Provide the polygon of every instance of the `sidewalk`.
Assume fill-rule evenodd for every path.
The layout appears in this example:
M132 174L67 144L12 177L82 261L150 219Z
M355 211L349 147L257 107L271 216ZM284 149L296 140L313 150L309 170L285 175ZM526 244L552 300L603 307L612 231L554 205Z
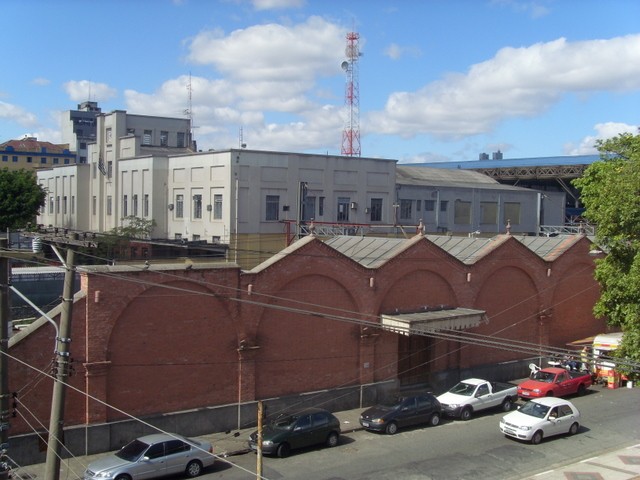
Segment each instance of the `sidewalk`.
M569 479L592 480L640 480L640 443L633 446L610 452L569 465L537 474L525 480L565 480ZM221 457L226 457L244 454L249 452L247 442L250 434L256 428L250 428L227 434L219 433L198 437L211 441L215 448L215 454ZM61 460L61 478L72 480L81 479L86 466L95 459L104 456L104 454ZM335 413L341 424L342 433L347 434L361 429L359 418L362 408ZM20 479L44 479L45 469L45 464L35 464L18 469L13 472L13 478Z

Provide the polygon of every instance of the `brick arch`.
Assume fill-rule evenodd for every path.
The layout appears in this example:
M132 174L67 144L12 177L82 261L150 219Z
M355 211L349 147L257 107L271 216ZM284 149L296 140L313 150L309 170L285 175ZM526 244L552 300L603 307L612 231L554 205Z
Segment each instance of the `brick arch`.
M354 324L266 307L262 312L257 331L257 343L260 348L256 354L256 399L323 389L344 385L353 385L359 383L359 353L360 327ZM354 297L358 289L349 289L334 278L322 275L310 274L295 278L294 282L283 284L280 289L270 293L277 298L272 304L353 318L357 318L358 305ZM331 307L316 307L316 305L331 305ZM297 303L288 302L289 298Z
M186 281L175 281L166 285L194 292L191 300L184 300L184 293L158 286L150 288L138 295L125 307L116 321L108 342L107 402L134 415L182 410L229 402L237 399L236 373L237 369L237 336L225 301L218 298L198 293L211 293L204 286ZM111 420L123 417L120 413L109 410L106 419ZM153 399L153 408L149 404L149 399ZM223 370L224 375L215 374Z
M476 308L485 310L490 322L475 328L471 332L486 335L494 335L501 338L518 340L536 345L547 342L545 326L541 322L539 315L542 309L539 289L534 279L528 272L521 268L513 266L504 266L493 271L483 280L475 302ZM527 357L527 354L498 349L485 348L472 345L465 345L462 351L462 367L481 363L486 364L502 362Z
M384 293L383 297L380 303L380 312L387 313L398 306L408 309L415 308L419 308L427 305L434 306L442 304L456 306L458 301L455 292L450 283L444 276L437 272L425 269L417 269L405 273L394 280Z

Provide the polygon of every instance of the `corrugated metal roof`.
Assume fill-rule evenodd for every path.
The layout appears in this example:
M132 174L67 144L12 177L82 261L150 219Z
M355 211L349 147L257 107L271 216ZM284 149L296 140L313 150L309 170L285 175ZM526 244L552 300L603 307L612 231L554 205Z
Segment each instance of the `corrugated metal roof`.
M471 170L456 169L456 170L422 167L409 167L398 165L396 168L396 184L401 185L410 185L421 186L462 188L485 189L508 191L519 191L531 193L531 189L524 188L500 183L496 180L482 173Z
M336 236L325 241L325 244L347 257L359 263L366 268L378 268L406 248L408 240L400 238L372 237Z
M551 157L541 157L523 158L515 159L505 158L498 160L478 160L451 162L440 162L422 163L410 164L413 166L438 168L439 169L482 169L487 168L518 167L574 165L588 165L600 159L600 155L594 155L557 156Z
M565 236L547 237L525 236L513 236L535 254L547 261L552 261L576 243L581 237L579 236Z

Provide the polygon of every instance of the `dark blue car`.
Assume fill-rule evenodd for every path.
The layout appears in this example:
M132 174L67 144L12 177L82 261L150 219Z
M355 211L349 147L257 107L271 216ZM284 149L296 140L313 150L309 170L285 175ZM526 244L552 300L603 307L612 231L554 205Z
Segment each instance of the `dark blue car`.
M436 397L429 393L417 395L399 397L390 402L377 405L366 410L362 413L359 420L361 425L366 429L375 431L384 432L391 435L395 434L399 428L422 424L428 424L434 426L439 424L442 413L442 407Z

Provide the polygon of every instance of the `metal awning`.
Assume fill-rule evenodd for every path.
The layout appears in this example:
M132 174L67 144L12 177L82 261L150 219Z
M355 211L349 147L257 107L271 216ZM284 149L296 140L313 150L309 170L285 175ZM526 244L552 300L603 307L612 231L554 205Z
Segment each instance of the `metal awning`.
M453 309L430 311L392 315L385 314L381 315L381 323L383 329L398 333L405 335L441 330L461 330L478 326L482 323L488 323L486 311L462 308Z

